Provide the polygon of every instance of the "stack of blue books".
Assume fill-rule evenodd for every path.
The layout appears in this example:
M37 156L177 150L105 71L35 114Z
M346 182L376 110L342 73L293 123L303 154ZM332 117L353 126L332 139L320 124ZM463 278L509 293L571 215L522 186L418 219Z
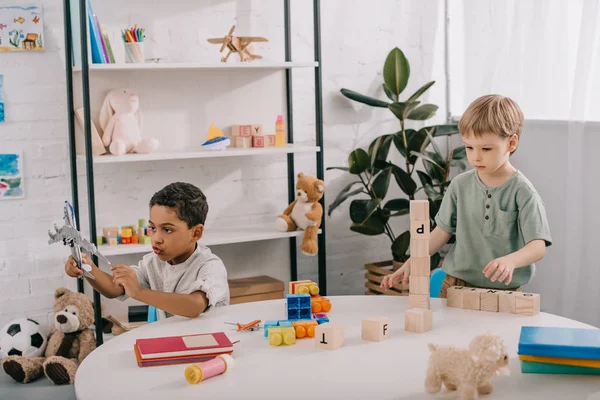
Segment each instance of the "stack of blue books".
M518 347L518 352L522 373L546 374L600 375L600 330L596 329L532 326L522 326Z

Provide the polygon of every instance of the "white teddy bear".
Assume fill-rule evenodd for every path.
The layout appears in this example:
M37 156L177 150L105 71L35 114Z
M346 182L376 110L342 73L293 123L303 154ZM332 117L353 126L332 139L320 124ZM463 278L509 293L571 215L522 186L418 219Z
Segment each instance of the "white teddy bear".
M158 142L155 138L147 139L142 139L142 117L139 105L139 98L136 94L123 89L119 89L110 91L105 98L99 117L99 122L103 132L102 140L105 147L109 149L111 154L116 155L122 155L128 153L150 153L158 148Z

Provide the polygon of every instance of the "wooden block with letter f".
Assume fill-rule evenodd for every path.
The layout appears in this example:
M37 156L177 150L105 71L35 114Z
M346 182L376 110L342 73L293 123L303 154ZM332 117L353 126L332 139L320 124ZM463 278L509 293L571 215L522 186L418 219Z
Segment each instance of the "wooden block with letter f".
M410 309L405 313L405 330L416 333L422 333L432 329L432 313L430 309L430 262L429 245L430 229L429 206L428 200L410 200L410 249L411 263L409 283L409 305Z

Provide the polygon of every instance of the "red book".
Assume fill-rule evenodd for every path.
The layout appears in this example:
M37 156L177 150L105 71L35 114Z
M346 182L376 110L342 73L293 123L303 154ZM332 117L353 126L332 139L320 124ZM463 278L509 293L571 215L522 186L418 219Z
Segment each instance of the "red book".
M225 354L231 354L232 352L199 355L185 356L180 357L158 358L143 360L140 355L137 345L134 344L134 351L139 368L140 367L146 367L159 366L179 364L192 363L198 363L210 360L220 355Z
M192 335L137 339L136 344L142 359L147 359L177 357L208 354L219 354L233 351L233 345L224 332L217 332L215 333L209 333Z

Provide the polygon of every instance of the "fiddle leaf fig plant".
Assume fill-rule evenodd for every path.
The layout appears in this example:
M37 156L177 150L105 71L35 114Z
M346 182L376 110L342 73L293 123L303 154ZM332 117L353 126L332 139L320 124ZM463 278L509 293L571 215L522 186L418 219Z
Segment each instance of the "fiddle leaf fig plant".
M374 107L387 108L399 121L399 131L384 134L374 139L367 149L357 148L348 155L348 167L329 167L328 170L337 169L349 173L353 178L337 195L328 208L328 216L348 199L352 199L349 208L351 231L371 236L384 234L390 239L393 261L404 262L409 258L410 236L409 229L397 235L389 225L390 219L409 215L411 202L421 189L429 200L431 230L435 227L435 218L450 180L451 168L465 169L466 152L464 146L457 147L444 153L436 142L437 138L459 134L458 126L454 124L437 125L414 129L408 126L411 121L425 121L434 116L438 108L435 104L422 103L419 99L436 82L430 81L401 101L401 96L406 88L410 77L410 65L403 52L397 47L388 54L383 67L383 90L389 101L381 100L342 87L341 92L348 99ZM389 199L388 195L391 182L395 182L405 196ZM400 166L390 161L390 152L394 148L404 159ZM431 255L432 269L439 264L440 254Z

